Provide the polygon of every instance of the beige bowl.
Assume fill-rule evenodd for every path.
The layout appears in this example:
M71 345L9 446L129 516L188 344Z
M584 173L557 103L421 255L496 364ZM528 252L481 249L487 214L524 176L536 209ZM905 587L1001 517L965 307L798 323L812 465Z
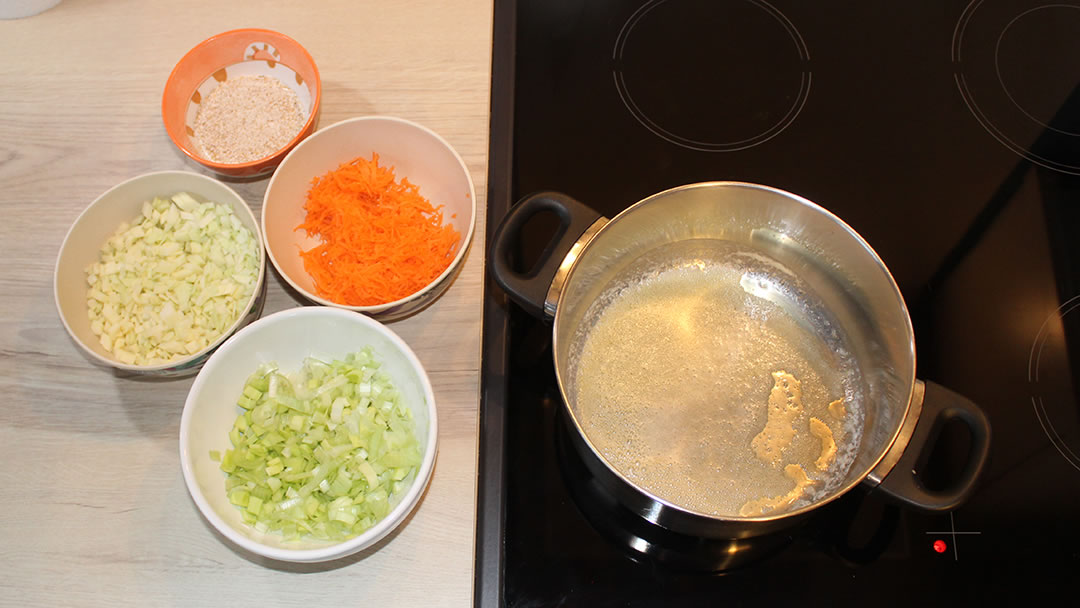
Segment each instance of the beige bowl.
M265 257L259 225L247 204L234 190L218 180L199 174L182 171L163 171L141 175L118 184L98 197L83 211L70 228L59 251L54 274L54 297L61 321L74 341L95 363L129 374L160 376L180 376L194 373L225 338L260 315L265 297ZM245 312L220 336L201 351L175 361L158 365L135 365L123 363L102 347L98 338L91 329L87 306L87 267L98 260L101 247L123 222L129 222L138 217L143 203L157 196L169 196L178 192L188 192L196 198L229 205L240 220L255 236L259 244L259 271L256 287L244 308Z
M475 222L476 205L474 186L469 172L460 156L444 139L426 127L404 119L384 116L371 116L345 120L318 131L303 141L286 156L269 182L262 207L262 225L270 260L285 280L303 296L315 303L362 312L383 321L394 320L414 313L428 305L449 286L460 266L471 241ZM343 163L359 157L371 158L373 152L378 154L380 166L393 166L398 180L406 176L433 205L443 205L444 222L451 222L461 235L454 258L446 269L424 288L398 300L372 306L351 306L331 301L317 295L312 277L305 271L300 253L319 244L317 239L309 238L304 231L295 229L305 220L304 204L313 179L336 169Z

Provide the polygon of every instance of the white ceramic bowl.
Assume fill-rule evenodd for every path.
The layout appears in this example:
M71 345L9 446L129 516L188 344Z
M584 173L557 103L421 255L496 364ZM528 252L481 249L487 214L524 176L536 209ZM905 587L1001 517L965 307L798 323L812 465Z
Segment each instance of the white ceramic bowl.
M474 229L476 209L475 192L470 173L459 155L443 138L426 127L404 119L384 116L370 116L345 120L315 132L290 152L276 169L267 187L262 208L262 224L270 259L284 279L303 296L315 303L358 311L386 321L413 314L438 297L451 283L469 247ZM299 253L320 243L296 228L305 220L304 204L313 179L336 169L343 163L361 157L370 159L373 152L378 154L380 166L394 167L397 180L407 177L434 206L442 205L444 222L452 223L461 235L454 259L444 271L424 288L404 298L378 305L350 306L333 302L316 294L313 279L305 270Z
M0 20L17 19L34 16L43 12L59 4L60 0L4 0L0 2Z
M294 562L322 562L347 556L373 545L402 523L418 502L431 477L437 452L438 426L436 404L428 376L416 356L402 339L377 321L356 312L327 307L300 307L268 315L239 331L212 354L195 379L183 408L180 427L180 456L185 483L197 507L214 528L232 542L253 553L278 560ZM228 433L241 410L236 404L247 378L263 363L274 362L284 370L298 370L307 356L338 360L369 345L412 411L420 444L423 448L422 463L413 483L385 518L357 537L336 543L314 539L287 541L279 534L260 532L242 520L241 511L227 499L224 474L209 455L211 449L222 453L231 447Z
M265 297L265 256L259 224L243 198L230 187L212 177L185 171L162 171L141 175L122 182L105 192L86 207L70 228L61 246L54 271L54 298L61 320L73 340L94 362L131 375L158 376L180 376L194 373L224 339L260 315ZM170 196L179 192L188 192L197 199L229 205L240 220L255 236L259 244L259 272L256 286L239 318L219 337L201 351L169 363L154 365L134 365L121 362L101 346L99 339L91 330L87 306L87 267L98 260L102 246L123 222L130 222L140 216L143 203L157 196Z

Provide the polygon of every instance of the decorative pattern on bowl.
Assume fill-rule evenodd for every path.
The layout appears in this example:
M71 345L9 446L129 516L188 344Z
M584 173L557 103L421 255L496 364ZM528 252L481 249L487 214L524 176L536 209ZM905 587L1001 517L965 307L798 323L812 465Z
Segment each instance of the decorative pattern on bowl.
M189 51L176 65L166 83L162 103L162 117L167 133L177 147L194 161L220 174L235 177L255 177L271 173L291 149L316 130L320 112L321 100L321 81L318 70L310 54L296 41L282 34L269 30L250 28L229 31L207 39ZM193 138L195 119L202 104L210 93L228 79L242 76L264 76L276 79L296 94L305 118L304 126L289 143L265 158L239 163L221 163L206 158Z

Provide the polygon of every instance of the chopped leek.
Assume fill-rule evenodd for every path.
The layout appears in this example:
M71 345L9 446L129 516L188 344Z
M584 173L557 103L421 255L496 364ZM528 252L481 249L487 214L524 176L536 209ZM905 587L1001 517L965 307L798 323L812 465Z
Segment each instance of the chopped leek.
M291 541L306 537L337 541L357 536L385 517L412 484L422 459L412 413L369 348L328 363L309 358L298 373L286 376L273 364L262 366L249 377L237 401L240 411L229 434L233 447L221 454L220 467L225 473L225 486L230 502L242 511L243 520L261 530L278 532Z
M201 203L183 191L170 197L144 202L141 215L130 224L125 222L102 246L99 260L87 267L87 305L92 330L104 348L124 364L153 365L170 362L198 353L221 336L241 315L257 284L259 269L259 243L251 231L243 225L228 205L211 202Z

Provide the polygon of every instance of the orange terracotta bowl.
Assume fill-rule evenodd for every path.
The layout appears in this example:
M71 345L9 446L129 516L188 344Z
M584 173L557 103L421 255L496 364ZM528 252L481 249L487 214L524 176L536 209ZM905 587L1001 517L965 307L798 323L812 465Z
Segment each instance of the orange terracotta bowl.
M175 145L195 162L219 174L234 177L252 177L270 173L298 143L315 131L319 117L321 97L321 81L317 67L311 55L296 41L280 33L265 29L248 28L228 31L209 38L193 48L177 63L166 82L162 102L162 116L166 131ZM206 157L194 137L195 120L203 102L212 91L228 79L243 76L267 76L275 78L296 94L306 119L302 128L288 143L268 156L251 161L231 164L214 161Z

